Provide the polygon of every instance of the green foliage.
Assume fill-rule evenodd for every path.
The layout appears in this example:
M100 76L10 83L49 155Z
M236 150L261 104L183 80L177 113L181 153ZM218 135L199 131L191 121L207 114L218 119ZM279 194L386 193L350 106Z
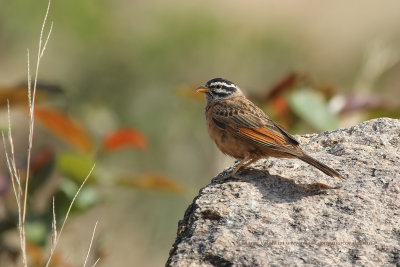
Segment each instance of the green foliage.
M39 244L43 245L48 237L49 232L44 220L31 220L26 223L26 233L28 240L37 244Z
M74 153L70 152L61 153L57 156L56 163L57 169L63 174L68 177L72 179L79 184L83 182L93 166L95 162L92 158L87 155Z
M55 198L57 206L57 214L58 218L64 218L67 211L70 205L71 201L75 195L80 185L77 184L73 181L69 179L63 179L63 180L60 186L60 190L56 193ZM86 210L94 205L100 200L98 193L95 188L90 186L85 186L78 195L76 199L75 203L72 209L72 214L86 211Z
M291 107L295 113L301 118L320 131L331 130L338 128L338 123L336 117L330 113L327 107L327 102L317 93L310 89L305 88L292 92L289 96L289 102Z

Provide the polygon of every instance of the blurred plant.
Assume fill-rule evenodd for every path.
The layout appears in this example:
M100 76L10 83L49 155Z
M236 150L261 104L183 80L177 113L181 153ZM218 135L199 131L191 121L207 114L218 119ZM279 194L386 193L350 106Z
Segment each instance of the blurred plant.
M118 130L111 133L104 138L103 143L103 147L106 152L111 152L122 149L130 147L135 148L145 149L147 146L147 139L138 131L134 129L130 128L122 128Z
M311 79L309 75L302 73L297 73L293 72L288 74L269 90L266 96L249 96L252 98L266 109L268 114L290 130L301 133L305 133L310 130L323 131L336 129L347 120L350 115L354 112L361 112L364 118L359 120L375 118L385 114L394 117L398 116L400 107L399 103L390 103L378 95L374 95L370 93L366 96L364 91L354 90L345 95L333 86L325 85L318 83ZM391 67L395 64L390 64L386 67ZM381 113L377 113L378 109ZM380 76L376 74L376 77Z
M62 262L61 257L55 250L68 217L86 211L100 200L95 185L101 183L100 174L92 174L95 162L101 161L102 156L127 148L145 150L148 145L147 139L138 130L128 127L118 129L106 135L100 145L100 149L96 153L94 139L80 123L66 113L56 108L43 106L62 91L59 86L38 83L38 73L41 59L43 55L52 30L51 26L46 38L42 39L50 6L49 2L42 28L40 38L36 70L32 89L29 68L29 49L28 53L28 87L19 85L12 87L3 88L0 92L0 107L7 106L9 123L8 134L8 147L3 133L3 141L12 184L17 204L16 215L12 207L6 207L7 217L0 223L0 235L14 229L15 224L18 224L23 265L28 267L28 264L67 266ZM139 175L128 174L123 176L115 174L114 184L146 190L159 190L177 194L182 194L184 187L172 179L161 174L147 173ZM26 110L29 118L29 145L25 169L17 166L11 127L10 102L13 106L17 106L22 110ZM71 147L72 149L60 151L49 145L38 151L32 152L34 125L35 119L52 134ZM52 236L50 256L46 261L42 251L47 242L49 236ZM62 227L58 230L56 224L56 218L64 217ZM84 266L87 262L94 236L95 226ZM90 175L93 178L90 186L83 187ZM28 108L24 99L28 91ZM9 187L5 186L2 194L5 194ZM36 104L36 98L42 106ZM46 203L44 208L40 203ZM51 202L51 195L55 196ZM48 225L52 220L52 227Z
M93 173L90 184L80 191L76 197L75 193L89 172L90 174L95 161L98 165L102 165L102 160L109 155L125 149L138 149L143 150L148 147L147 138L139 131L130 127L124 127L113 131L105 135L98 147L98 152L93 151L96 146L93 142L94 138L89 133L78 121L67 114L57 109L47 107L35 106L34 116L41 125L60 140L69 145L72 149L58 151L54 148L47 146L33 154L29 164L31 181L28 192L33 196L40 194L42 198L39 202L51 203L50 196L54 194L54 199L57 204L56 217L61 217L69 211L72 216L86 211L100 200L95 187L105 181L110 182L108 177L102 177L97 173ZM140 174L114 174L115 179L111 181L114 185L137 189L162 191L180 195L185 191L185 187L173 179L160 174L151 172ZM29 240L31 249L46 246L47 238L53 230L47 225L53 214L49 205L45 208L41 207L33 199L28 203L30 211L27 220L26 235ZM10 208L7 226L0 227L0 234L13 229L15 217ZM14 93L20 95L20 88L16 88L7 92L7 95L13 99ZM73 209L70 209L70 202L76 198L76 202ZM27 169L19 169L20 173L27 173ZM18 105L25 110L21 100ZM51 191L44 193L43 188ZM46 100L42 100L42 104L46 104ZM62 179L57 179L60 175Z
M26 238L27 234L26 229L27 229L26 224L28 193L30 174L30 164L33 140L34 124L34 112L36 91L40 62L43 55L52 30L53 23L48 32L48 34L43 43L43 35L50 6L50 1L49 3L46 12L41 31L39 41L39 47L37 57L35 76L32 90L31 88L32 84L31 81L30 69L29 48L28 51L28 91L29 113L29 138L26 169L26 178L23 180L20 170L17 169L14 151L14 144L12 136L9 102L8 105L8 143L10 147L10 150L8 150L3 132L3 142L5 149L5 154L9 171L11 177L12 185L18 210L17 214L18 218L18 228L23 265L28 267L28 261L26 249Z
M147 138L137 130L129 127L124 127L111 132L104 137L100 145L100 149L94 154L93 138L81 124L62 111L53 108L36 106L34 112L34 117L52 134L71 147L75 151L69 150L56 151L56 148L46 147L33 154L29 164L31 181L28 192L33 196L37 194L41 195L41 203L47 195L46 203L51 203L49 197L54 194L54 199L57 204L56 217L61 217L70 211L70 215L76 215L87 210L100 200L95 186L107 179L98 174L93 173L90 185L80 191L79 195L74 195L80 184L85 182L84 178L90 173L95 161L101 166L101 159L108 155L124 149L138 149L143 150L147 148L148 144ZM175 194L180 194L184 193L184 187L176 181L161 174L147 173L139 174L115 174L114 184L125 187L169 192ZM47 238L53 230L47 225L52 215L51 207L44 208L39 206L32 200L28 203L30 212L27 217L26 228L26 235L29 240L31 249L45 246ZM13 229L15 216L10 210L7 226L0 227L0 234ZM51 191L43 194L43 188L47 188L56 181L57 186L52 186ZM70 204L76 197L76 203L73 209L70 209ZM27 169L20 169L18 173L28 173ZM7 95L13 97L13 92L9 91ZM34 252L35 257L41 253ZM61 175L62 179L54 179ZM19 94L19 88L14 91ZM8 133L11 137L11 128ZM14 174L17 170L12 170ZM23 105L19 105L24 109Z
M355 114L358 120L370 119L380 117L389 117L400 118L400 101L397 99L385 99L379 91L379 81L383 78L385 74L389 72L397 66L399 66L400 58L397 48L388 42L377 40L370 44L365 53L363 63L360 69L358 77L356 77L351 93L345 96L341 95L335 96L330 103L329 107L331 111L339 116L345 121L350 115Z
M25 106L27 97L26 95L27 89L27 85L26 87L27 81L15 86L4 86L0 87L0 107L6 107L8 102L13 106L21 105ZM54 96L63 95L64 93L62 89L58 85L52 84L37 83L36 88L36 98L35 102L38 103L46 102L50 99L54 99Z
M121 176L117 181L118 184L129 187L145 189L146 190L150 189L178 194L184 193L185 189L181 184L177 182L170 178L163 176L165 175L154 173L146 173L141 175L132 177L130 176Z

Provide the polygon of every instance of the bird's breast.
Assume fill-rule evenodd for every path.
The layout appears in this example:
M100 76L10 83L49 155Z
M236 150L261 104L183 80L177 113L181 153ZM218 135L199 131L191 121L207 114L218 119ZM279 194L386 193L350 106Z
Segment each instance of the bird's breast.
M251 151L255 149L252 144L250 144L247 142L242 142L244 141L233 134L233 133L219 127L216 123L209 119L207 123L208 125L208 131L211 138L222 152L237 159L242 159Z

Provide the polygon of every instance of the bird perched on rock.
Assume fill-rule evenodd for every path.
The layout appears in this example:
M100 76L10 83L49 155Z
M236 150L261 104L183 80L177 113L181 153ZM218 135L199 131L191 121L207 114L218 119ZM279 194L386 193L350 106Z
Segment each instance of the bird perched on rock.
M237 178L236 173L240 168L244 168L262 158L274 157L281 158L297 158L315 167L324 173L332 177L343 178L339 173L308 155L300 148L298 141L281 126L272 120L259 108L246 98L238 86L232 82L222 78L215 78L210 80L203 86L196 89L197 91L205 94L206 98L206 108L205 113L208 130L210 136L222 152L241 161L228 177Z

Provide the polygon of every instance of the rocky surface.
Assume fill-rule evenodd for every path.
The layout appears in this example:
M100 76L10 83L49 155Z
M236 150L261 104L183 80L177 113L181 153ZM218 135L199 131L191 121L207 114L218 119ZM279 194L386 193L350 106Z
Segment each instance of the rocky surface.
M188 208L183 219L179 222L177 238L170 252L167 266L356 266L400 266L400 120L382 118L364 122L352 127L315 135L306 135L297 138L306 152L340 172L348 180L344 182L328 177L314 168L298 160L288 159L273 159L261 160L240 173L242 180L232 180L220 181L225 171L231 171L233 167L229 168L213 179L212 183L201 189L199 194ZM323 184L341 187L337 189L324 189Z

